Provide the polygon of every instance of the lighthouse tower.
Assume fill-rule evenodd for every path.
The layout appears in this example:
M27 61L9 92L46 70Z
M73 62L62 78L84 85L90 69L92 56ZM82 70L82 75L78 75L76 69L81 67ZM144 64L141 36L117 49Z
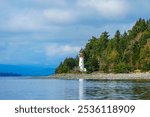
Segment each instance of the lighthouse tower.
M84 67L84 56L82 48L80 51L79 58L79 68L81 72L86 72L86 69Z

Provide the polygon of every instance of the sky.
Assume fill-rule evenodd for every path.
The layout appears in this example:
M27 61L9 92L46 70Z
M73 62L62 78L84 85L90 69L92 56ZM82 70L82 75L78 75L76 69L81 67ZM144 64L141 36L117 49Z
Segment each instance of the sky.
M116 30L123 32L131 28L134 24L139 18L149 19L150 7L150 0L0 0L0 64L4 64L21 65L23 64L28 65L41 65L56 66L67 57L75 57L78 53L81 48L84 48L85 45L92 36L99 37L102 32L107 31L109 32L110 36L113 36Z

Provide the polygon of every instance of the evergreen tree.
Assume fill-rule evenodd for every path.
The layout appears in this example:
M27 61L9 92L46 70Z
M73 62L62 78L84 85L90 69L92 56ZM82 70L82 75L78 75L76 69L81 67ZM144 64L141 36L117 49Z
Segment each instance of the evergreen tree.
M142 70L146 71L150 70L150 39L148 39L146 45L142 48L141 49L140 54L140 58L141 68Z

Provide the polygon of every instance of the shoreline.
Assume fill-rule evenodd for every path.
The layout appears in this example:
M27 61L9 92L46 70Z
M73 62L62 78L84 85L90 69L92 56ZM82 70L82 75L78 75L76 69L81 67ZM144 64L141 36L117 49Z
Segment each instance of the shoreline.
M150 73L148 72L146 73L121 73L117 74L111 73L95 73L87 74L83 73L79 74L71 73L55 74L48 77L50 78L61 79L89 79L93 80L91 79L96 80L150 80Z

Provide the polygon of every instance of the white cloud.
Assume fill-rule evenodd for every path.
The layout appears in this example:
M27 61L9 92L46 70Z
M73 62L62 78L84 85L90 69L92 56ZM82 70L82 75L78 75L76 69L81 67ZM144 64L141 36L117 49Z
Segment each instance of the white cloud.
M38 29L40 24L38 22L35 17L28 14L16 14L15 16L10 18L7 22L7 27L10 29L14 30L15 31L16 30L18 31L21 30L19 31L24 30L33 30Z
M119 18L119 16L121 17L125 15L126 15L127 11L128 13L128 7L129 9L127 2L124 0L82 0L81 2L81 0L78 2L79 6L81 6L89 10L89 9L95 11L101 15L102 16L106 18Z
M84 0L80 1L78 0L78 6L76 5L75 4L73 8L68 7L62 8L64 7L53 7L38 9L37 8L21 9L20 10L16 8L15 9L11 8L12 9L8 14L7 18L3 19L0 24L1 24L1 26L4 30L17 31L52 31L53 33L53 29L56 32L60 30L60 28L64 28L63 26L67 24L76 24L81 21L81 19L87 20L96 13L97 13L106 18L113 19L117 18L117 19L124 15L127 12L126 3L124 0ZM61 4L62 6L67 3L66 2L65 0L61 0ZM44 2L40 0L37 1L40 2L45 3L49 2L47 0ZM54 0L52 0L53 3L51 4L56 4L59 2L54 2ZM89 13L87 17L85 16L86 12L88 12ZM82 8L84 7L84 9L82 12ZM68 5L70 5L69 2Z
M62 9L48 9L44 10L44 15L48 18L50 22L55 23L67 23L71 22L75 20L75 13L74 15L73 11L66 10Z
M58 6L64 6L68 3L67 2L66 0L58 0L60 1L56 0L34 0L34 2L40 5L45 5L43 6L47 5L52 6L50 5L55 6L53 5ZM32 0L28 0L30 1Z
M49 44L51 45L47 45L45 48L46 55L49 57L60 57L65 56L63 57L68 56L75 56L77 53L78 55L78 53L81 48L82 47L76 46L67 45L55 44Z
M75 13L72 11L61 9L57 8L59 9L49 9L37 10L33 9L27 10L16 11L12 11L12 13L8 14L7 18L3 19L0 23L1 25L1 29L5 30L14 31L48 31L54 31L52 30L58 31L61 26L62 25L69 24L75 21L76 19Z

